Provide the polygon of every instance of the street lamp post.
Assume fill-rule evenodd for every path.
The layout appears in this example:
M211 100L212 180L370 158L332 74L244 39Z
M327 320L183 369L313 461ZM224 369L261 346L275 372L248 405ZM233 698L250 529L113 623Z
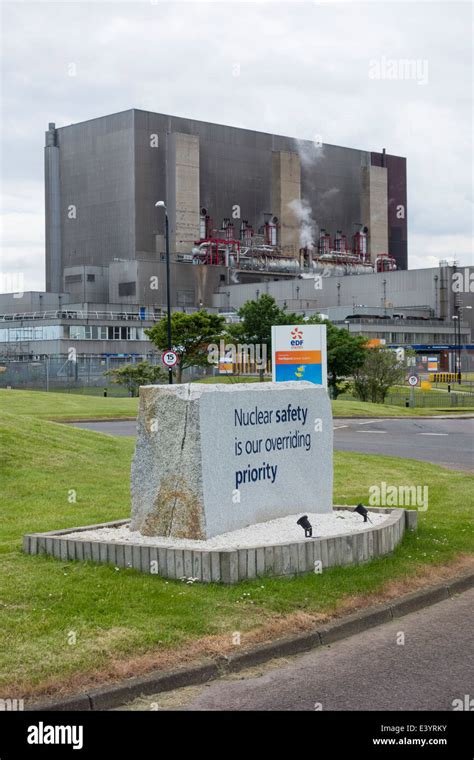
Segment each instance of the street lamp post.
M166 205L164 201L158 201L155 205L155 207L164 208L165 212L165 228L166 250L166 281L167 303L167 327L168 349L170 352L172 349L171 320L170 282L170 263L169 240L169 223ZM169 384L173 384L172 371L172 367L168 367L168 380Z
M456 352L457 376L458 384L462 384L462 373L461 369L462 353L462 348L461 323L463 316L463 309L472 310L472 305L464 306L460 303L457 307L457 314L452 317L455 323L455 338Z
M461 332L461 322L463 318L463 311L464 309L468 310L472 310L473 307L470 305L464 306L460 305L458 313L459 313L459 372L459 384L461 384L462 378L462 372L461 368L462 364L462 348L463 348Z
M455 377L460 385L461 382L460 363L460 321L459 314L451 316L454 322L455 336Z
M457 342L458 352L458 374L457 379L460 386L462 382L461 369L461 313L458 309L458 318L457 322L458 332L458 338Z

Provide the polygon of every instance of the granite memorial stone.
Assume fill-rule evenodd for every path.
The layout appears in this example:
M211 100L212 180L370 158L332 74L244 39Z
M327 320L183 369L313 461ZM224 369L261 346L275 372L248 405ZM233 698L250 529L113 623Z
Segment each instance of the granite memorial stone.
M157 385L141 387L136 448L131 470L132 515L130 528L145 535L195 539L205 539L253 524L301 512L326 513L332 511L333 459L333 428L330 401L326 390L308 382L206 384Z

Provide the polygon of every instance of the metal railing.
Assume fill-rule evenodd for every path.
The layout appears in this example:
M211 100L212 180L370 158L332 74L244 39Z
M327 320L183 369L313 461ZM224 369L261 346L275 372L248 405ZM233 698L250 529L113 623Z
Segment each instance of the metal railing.
M139 312L120 312L88 310L74 310L62 309L60 310L55 310L28 312L21 312L6 314L0 314L0 322L5 322L23 320L46 320L69 319L96 320L131 321L158 321L165 315L165 311L158 310Z
M414 327L436 327L440 329L447 329L452 331L454 329L452 320L446 319L426 319L400 318L392 316L382 317L383 316L368 317L348 315L346 318L351 325L362 324L371 324L383 326L386 325L388 330L394 330L394 325L401 328L405 326ZM468 322L462 322L461 327L468 331L469 327Z

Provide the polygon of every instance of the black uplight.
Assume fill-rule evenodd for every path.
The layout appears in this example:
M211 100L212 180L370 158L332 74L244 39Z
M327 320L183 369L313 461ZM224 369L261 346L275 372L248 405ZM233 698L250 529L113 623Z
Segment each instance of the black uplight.
M304 529L305 533L305 537L312 537L312 527L307 515L303 516L297 520L297 524L301 526Z
M371 522L369 517L368 516L368 510L364 507L362 503L359 503L353 511L354 512L358 513L360 515L364 518L364 522L368 522L367 521Z

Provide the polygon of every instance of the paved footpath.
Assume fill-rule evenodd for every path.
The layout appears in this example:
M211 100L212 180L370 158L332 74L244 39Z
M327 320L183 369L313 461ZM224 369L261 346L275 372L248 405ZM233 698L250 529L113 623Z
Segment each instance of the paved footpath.
M318 703L323 710L434 710L451 711L454 699L474 698L474 637L473 628L474 588L460 595L325 647L318 648L309 653L277 661L197 687L191 687L168 693L147 697L120 709L241 710L280 710L313 711Z

